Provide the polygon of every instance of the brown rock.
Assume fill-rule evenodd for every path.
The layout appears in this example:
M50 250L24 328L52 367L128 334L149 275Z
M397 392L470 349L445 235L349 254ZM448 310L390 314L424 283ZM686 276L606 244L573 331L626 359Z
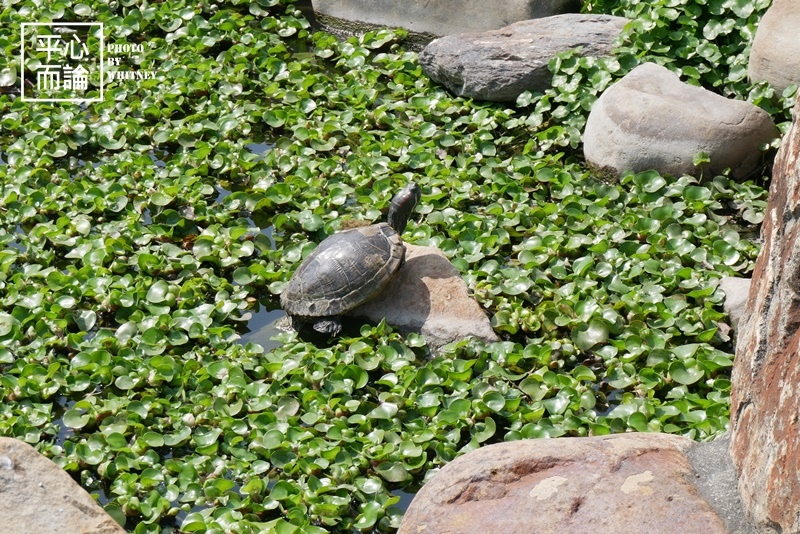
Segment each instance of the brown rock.
M422 488L408 509L398 534L444 534L559 532L669 533L698 532L705 534L729 532L724 523L690 483L696 476L685 454L695 445L691 440L674 435L644 433L585 438L564 438L515 441L488 446L469 453L448 464Z
M766 527L777 525L785 532L800 532L800 422L800 267L800 126L797 121L800 111L800 101L794 108L795 121L783 141L774 164L766 215L762 227L763 246L755 266L747 309L740 323L732 381L731 434L731 453L740 475L739 486L749 517L757 526Z
M124 530L65 472L26 443L10 438L0 438L0 523L3 534L25 534L57 532L75 534L124 534Z
M406 261L396 276L378 297L352 310L348 315L366 317L375 322L385 319L387 323L403 332L416 332L424 335L429 345L435 348L450 342L472 336L487 341L498 340L485 313L479 304L469 296L467 287L460 274L443 253L434 247L424 247L406 244Z

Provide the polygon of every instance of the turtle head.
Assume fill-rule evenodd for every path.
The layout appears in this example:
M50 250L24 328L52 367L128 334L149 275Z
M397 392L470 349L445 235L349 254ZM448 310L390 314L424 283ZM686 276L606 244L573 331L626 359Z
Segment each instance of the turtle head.
M420 199L421 193L419 186L415 183L411 183L395 195L391 202L387 218L388 224L399 234L403 233L413 210Z

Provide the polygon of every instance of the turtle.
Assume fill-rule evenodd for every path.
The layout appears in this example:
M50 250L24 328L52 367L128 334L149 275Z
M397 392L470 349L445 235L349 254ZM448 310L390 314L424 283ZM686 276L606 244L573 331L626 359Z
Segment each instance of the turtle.
M395 195L391 202L386 222L339 231L325 239L302 263L296 270L280 296L281 306L290 318L293 328L299 332L310 323L314 330L323 334L338 335L341 329L341 315L368 301L379 294L393 278L405 261L405 246L401 238L411 214L421 195L419 186L412 182Z

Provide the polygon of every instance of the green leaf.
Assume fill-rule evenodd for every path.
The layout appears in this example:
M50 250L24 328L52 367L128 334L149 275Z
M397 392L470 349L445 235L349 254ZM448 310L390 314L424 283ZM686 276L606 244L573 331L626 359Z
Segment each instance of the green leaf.
M490 391L483 395L482 399L483 401L489 409L495 412L501 412L505 408L506 400L502 394L496 391Z
M385 462L376 466L375 470L381 477L389 482L396 483L403 482L411 478L411 477L407 470L398 462Z
M676 361L669 365L669 374L672 379L678 383L688 385L693 384L702 378L705 374L703 370L694 359L688 359L686 360Z
M15 320L12 315L4 312L0 312L0 337L5 336L11 332L13 328Z
M385 419L390 420L396 415L398 411L398 407L396 404L388 403L383 403L371 411L367 416L368 418L375 419Z
M64 425L70 428L77 429L83 428L88 422L90 418L89 414L82 413L82 411L74 409L71 409L64 413L62 420Z
M588 324L582 324L573 330L573 340L576 347L583 351L589 350L599 344L605 343L608 339L609 333L609 325L605 320L598 318L592 318Z
M146 295L146 299L150 302L155 303L160 303L165 301L166 296L169 292L169 284L162 280L158 280L150 287Z
M95 312L91 310L79 310L74 312L73 316L78 327L82 331L89 331L93 328L96 323L97 316Z
M16 70L13 66L9 68L6 68L0 71L0 87L7 87L15 85L17 82L17 75Z
M362 513L358 516L354 526L356 529L363 530L371 528L375 525L378 519L383 513L383 507L376 502L367 502L362 508Z

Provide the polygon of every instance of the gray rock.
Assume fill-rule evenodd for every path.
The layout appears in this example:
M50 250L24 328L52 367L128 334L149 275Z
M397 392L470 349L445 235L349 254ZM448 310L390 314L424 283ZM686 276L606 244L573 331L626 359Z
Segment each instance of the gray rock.
M489 445L462 456L443 467L417 494L405 515L398 534L448 534L548 532L679 533L728 533L739 525L726 523L698 493L694 485L700 474L694 471L686 455L696 443L686 438L668 434L642 433L583 438L532 439Z
M469 296L467 287L460 274L441 251L433 247L424 247L406 244L406 261L396 276L378 297L352 310L348 315L356 317L362 316L376 322L385 319L387 323L404 333L411 332L422 333L428 344L434 350L452 341L473 337L489 342L498 340L485 313L479 304Z
M766 211L761 231L763 245L753 270L750 297L739 327L731 385L731 455L739 473L739 487L748 517L760 528L773 528L779 532L800 532L800 428L797 421L800 408L800 261L800 105L798 101L793 110L794 122L783 140L775 160Z
M735 178L744 178L757 167L761 158L759 146L778 136L778 130L768 114L751 103L728 99L699 87L682 83L676 75L664 67L649 62L637 67L603 93L593 106L584 131L584 154L589 164L601 171L617 175L625 171L639 172L653 169L663 174L676 175L697 175L706 170L695 166L693 160L698 153L705 152L712 160L707 168L714 175L730 167Z
M800 26L800 4L795 0L775 0L764 15L759 23L753 43L748 65L748 75L752 82L767 81L780 92L792 84L800 84L800 40L797 34L797 30Z
M431 34L437 36L474 31L482 31L500 28L518 21L580 10L581 4L579 0L499 0L495 2L480 0L312 0L314 10L318 15L351 21L355 21L381 27L400 27L414 32Z
M601 15L568 14L518 22L500 30L447 36L433 41L419 54L419 61L424 71L432 80L445 86L456 95L498 102L514 102L523 91L543 91L551 86L552 74L548 68L548 62L560 52L580 47L580 54L586 56L606 56L610 54L613 42L618 37L628 20L624 18Z
M729 453L730 437L728 433L710 442L695 443L686 454L695 473L693 484L702 498L706 500L723 520L732 534L751 534L755 531L747 521L738 490L737 481L737 474Z
M719 287L724 291L726 295L723 307L724 311L729 314L733 328L737 329L741 318L744 312L748 297L751 283L751 279L747 278L731 277L723 277L720 281Z
M9 438L0 438L0 523L3 534L23 534L57 532L76 534L124 534L124 530L64 471L24 442Z

